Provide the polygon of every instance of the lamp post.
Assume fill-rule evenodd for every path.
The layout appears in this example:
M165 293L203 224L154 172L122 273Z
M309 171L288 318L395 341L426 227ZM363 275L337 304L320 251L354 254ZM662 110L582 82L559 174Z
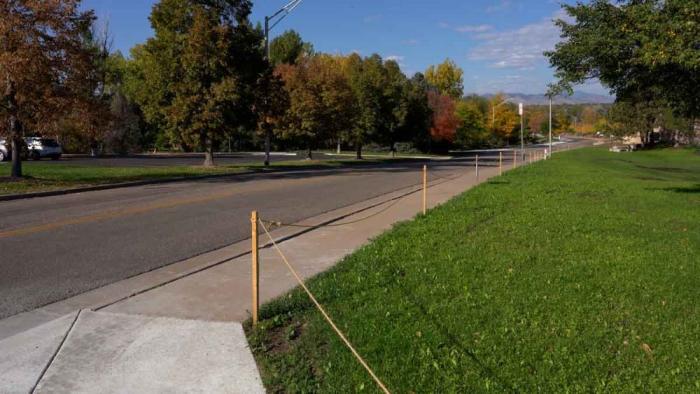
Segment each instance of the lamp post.
M507 103L509 101L505 100L494 106L492 108L492 130L495 126L495 114L496 108L497 108L502 105Z
M270 62L270 44L269 35L270 31L288 15L297 7L300 5L303 0L292 0L287 4L276 12L270 16L265 16L264 20L265 46L265 57L268 62ZM271 132L268 128L265 133L265 158L264 165L269 167L270 161L271 137Z
M523 103L519 103L519 113L521 120L521 129L520 133L521 145L521 151L523 162L525 157L524 146L524 114Z
M549 132L549 146L548 157L551 157L552 153L553 153L552 148L553 150L552 135L552 109L553 97L551 93L548 93L547 95L549 99L549 128L548 126Z

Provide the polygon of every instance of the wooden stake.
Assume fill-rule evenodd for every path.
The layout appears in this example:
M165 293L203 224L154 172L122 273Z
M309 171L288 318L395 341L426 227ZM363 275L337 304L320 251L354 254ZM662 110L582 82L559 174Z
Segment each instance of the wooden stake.
M479 155L476 155L475 162L476 177L477 183L479 180Z
M257 211L253 211L251 215L251 231L252 247L251 251L252 259L252 312L253 326L255 327L258 322L259 296L259 253L258 230L258 215Z
M503 153L501 152L499 152L499 176L502 175L503 171L502 167L503 161Z
M423 200L422 207L423 215L426 215L427 211L427 165L423 165Z

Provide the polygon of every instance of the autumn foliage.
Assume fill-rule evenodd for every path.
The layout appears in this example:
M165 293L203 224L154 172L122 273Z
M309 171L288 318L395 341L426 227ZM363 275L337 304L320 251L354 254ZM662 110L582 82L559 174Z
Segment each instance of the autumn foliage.
M450 96L431 91L428 94L428 102L433 114L430 134L433 141L440 142L454 142L457 129L460 125L460 121L456 114L456 102Z

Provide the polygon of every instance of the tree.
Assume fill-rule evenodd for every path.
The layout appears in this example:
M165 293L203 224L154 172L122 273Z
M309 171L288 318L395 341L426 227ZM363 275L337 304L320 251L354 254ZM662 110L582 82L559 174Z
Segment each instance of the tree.
M140 109L129 94L128 84L132 61L126 58L118 51L109 56L106 63L106 88L111 96L110 107L111 117L104 139L105 149L111 153L124 154L139 150L150 143L153 137L146 134L147 129Z
M296 64L297 60L303 55L313 55L313 48L312 44L303 41L301 36L295 30L288 30L271 41L270 46L270 63L274 66L281 64Z
M354 114L354 96L346 77L343 73L339 59L329 55L318 55L301 59L296 65L281 64L278 68L278 74L285 80L285 87L290 99L290 104L283 121L278 131L283 138L295 140L307 149L309 159L313 148L325 141L338 136L352 127Z
M196 146L205 151L204 166L214 165L213 152L216 145L226 136L242 125L254 126L256 119L252 111L256 86L261 75L266 69L261 47L262 35L260 31L253 28L248 19L252 5L249 0L163 0L154 6L150 19L155 36L133 51L136 64L140 66L139 74L144 82L141 86L142 92L136 95L148 119L163 126L173 142L187 150Z
M495 94L489 101L489 106L491 114L490 123L492 134L498 141L507 141L511 139L514 131L519 123L519 118L512 103L505 103L505 96L502 94Z
M428 102L433 114L433 118L430 133L433 142L451 143L454 142L457 129L460 125L460 121L455 112L455 100L450 96L431 91L428 94Z
M487 144L490 136L487 124L486 116L480 104L480 99L473 97L467 100L460 100L456 106L456 115L461 122L456 134L456 143L463 147L478 147Z
M350 86L354 94L358 112L354 124L350 133L350 137L355 146L357 159L362 159L362 149L363 145L373 140L382 127L382 102L384 95L385 70L381 57L375 54L363 60L357 53L347 57L346 65Z
M560 81L558 85L570 91L570 86L596 77L613 92L621 102L641 102L645 106L651 106L653 101L668 103L677 114L687 117L697 117L700 112L700 97L697 93L697 88L700 84L700 52L696 38L700 35L700 2L685 0L626 0L620 1L596 0L591 2L562 6L574 20L573 24L563 20L555 22L562 30L562 40L553 51L546 53ZM654 123L654 118L646 118L646 130Z
M429 84L436 88L441 94L449 96L455 99L460 99L463 95L463 70L456 65L452 60L448 59L437 66L430 66L425 73L425 77Z
M432 121L432 112L428 100L429 86L422 73L417 73L409 80L405 95L406 105L406 118L399 132L400 139L413 142L414 146L426 151L430 145L430 128Z
M93 66L92 53L84 46L84 36L90 27L94 18L92 11L80 11L80 0L65 0L61 1L0 1L0 81L1 87L0 118L7 127L12 145L12 157L11 176L17 178L22 176L20 149L23 133L42 124L55 124L58 116L70 108L83 91L86 80L90 79Z
M385 72L384 95L382 102L382 109L383 125L382 129L377 137L377 142L382 142L389 145L393 156L396 151L396 144L401 137L401 129L405 124L408 112L407 88L408 90L407 79L396 61L389 60L384 63Z

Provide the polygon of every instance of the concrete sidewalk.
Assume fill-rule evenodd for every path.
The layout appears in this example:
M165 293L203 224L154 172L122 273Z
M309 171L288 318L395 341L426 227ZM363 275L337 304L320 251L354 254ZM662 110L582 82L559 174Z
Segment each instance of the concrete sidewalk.
M249 317L251 306L250 240L180 262L29 312L0 321L0 392L29 392L35 384L37 392L260 392L264 390L240 323ZM313 228L282 227L273 231L272 235L301 275L308 278L331 267L346 255L401 221L408 220L420 212L421 194L415 186L326 213L299 223ZM482 168L478 182L472 166L438 179L431 179L427 195L429 207L433 207L498 174L497 162ZM261 250L261 302L268 301L294 288L297 284L274 250L268 247ZM262 220L277 220L260 212ZM268 244L265 234L260 237L262 246ZM333 227L322 226L333 222Z
M120 315L103 312L79 311L0 342L0 393L156 393L163 392L176 393L209 392L244 393L265 393L241 324L186 320L130 315Z

